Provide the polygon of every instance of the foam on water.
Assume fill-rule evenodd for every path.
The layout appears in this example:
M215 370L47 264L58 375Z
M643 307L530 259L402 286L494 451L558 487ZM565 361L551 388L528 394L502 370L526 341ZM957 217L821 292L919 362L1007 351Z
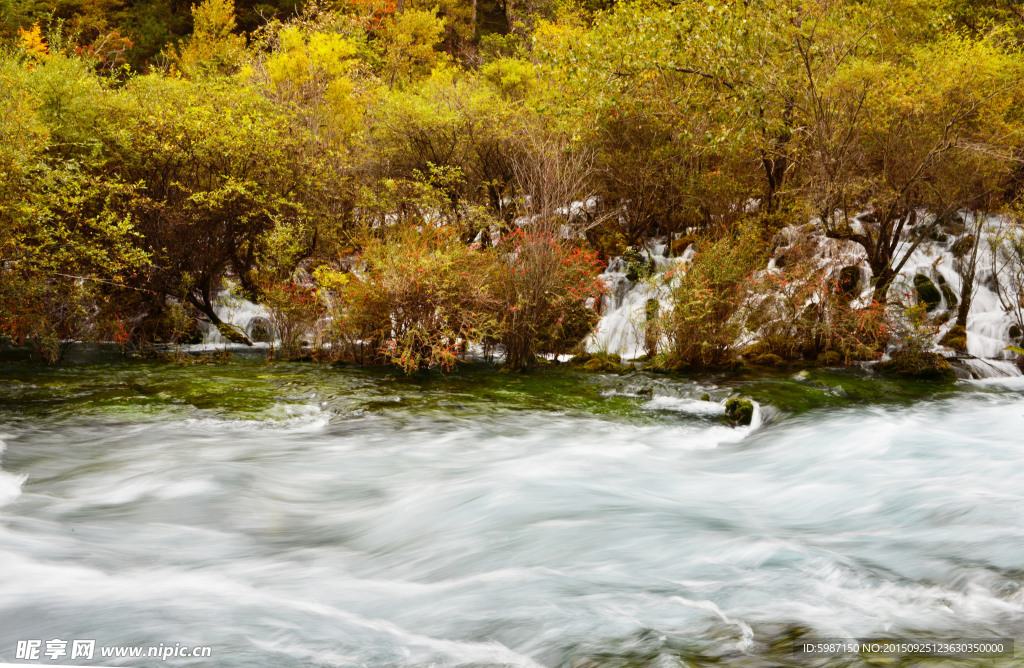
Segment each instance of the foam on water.
M1019 576L1024 552L1024 464L1017 435L1024 431L1019 379L975 383L977 390L906 406L853 406L767 421L759 405L752 427L733 429L719 422L723 404L658 393L648 397L607 396L609 402L635 401L641 411L631 419L502 407L467 417L409 412L347 413L283 404L257 429L250 420L158 418L139 425L74 415L42 424L9 426L0 484L15 479L22 492L0 517L0 658L24 637L94 637L103 644L209 644L220 666L376 665L569 665L633 651L674 661L681 646L719 654L743 666L788 628L807 627L820 637L902 634L1015 635L1024 612Z
M25 481L25 475L13 475L0 469L0 507L1 507L20 496L22 486ZM7 436L0 432L0 462L2 462L2 456L6 445L3 439Z

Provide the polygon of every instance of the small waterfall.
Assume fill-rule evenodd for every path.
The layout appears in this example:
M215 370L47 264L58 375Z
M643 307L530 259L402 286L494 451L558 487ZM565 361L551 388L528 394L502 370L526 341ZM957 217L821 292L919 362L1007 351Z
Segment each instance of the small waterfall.
M220 293L214 302L214 311L222 321L234 327L245 334L256 343L261 342L269 342L267 336L261 335L261 331L269 334L272 330L270 323L270 314L264 306L232 295L231 290L227 289ZM211 345L222 346L231 344L216 327L204 321L200 323L203 333L203 345Z
M1016 356L1005 348L1015 342L1011 332L1017 323L1015 314L1005 306L1000 294L1017 298L1020 290L1000 249L993 246L992 239L1004 231L1008 221L999 216L987 216L980 221L976 272L970 309L967 320L967 353L977 360L965 360L966 365L980 377L990 377L994 375L1020 375L1020 370L1011 362ZM955 317L964 281L960 264L969 260L966 256L962 261L958 256L957 245L971 235L978 222L973 214L964 212L963 227L957 234L934 234L935 238L925 239L901 271L897 284L912 290L914 277L919 274L926 276L940 288L942 301L935 312L947 311L951 317L941 328L936 337L935 351L951 356L955 351L937 343L955 324ZM912 240L908 238L901 243L900 253L905 252Z
M627 262L621 257L612 259L602 277L609 289L602 301L602 316L594 333L587 341L587 351L619 354L628 360L643 356L648 302L652 299L657 300L661 311L671 308L670 291L664 279L666 273L693 258L694 250L692 244L681 257L675 258L666 257L668 245L652 239L641 251L642 257L653 265L650 278L633 281L627 277Z
M1013 362L1015 355L1005 349L1008 345L1021 343L1013 335L1017 316L1005 302L1018 299L1021 292L1005 254L991 242L996 235L1005 233L1009 221L999 216L987 216L981 221L976 275L971 306L967 321L967 358L962 361L974 374L982 378L1003 375L1018 376L1021 372ZM692 258L695 249L691 245L681 258L666 258L666 245L652 239L641 253L655 265L654 277L646 280L629 281L625 261L622 257L611 260L603 276L609 290L603 302L603 315L587 346L591 352L617 353L628 359L643 355L647 300L656 299L663 311L671 307L669 289L660 275ZM942 296L935 313L949 312L950 316L935 336L935 351L952 357L957 352L937 343L953 327L963 281L957 245L974 232L976 220L973 214L964 212L952 230L935 232L922 241L893 284L893 290L914 291L914 277L919 274L926 276L938 287ZM811 255L823 270L837 271L843 267L853 266L859 268L862 291L852 304L865 307L872 299L871 274L863 248L854 242L827 238L815 224L785 227L777 240L778 255L767 264L766 271L776 270L786 252L799 242L811 246ZM914 230L908 230L896 254L899 259L914 242Z

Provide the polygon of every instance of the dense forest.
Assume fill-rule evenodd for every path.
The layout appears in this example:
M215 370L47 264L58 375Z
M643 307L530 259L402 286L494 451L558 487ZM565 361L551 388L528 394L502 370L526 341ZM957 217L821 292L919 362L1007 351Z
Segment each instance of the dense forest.
M964 222L997 214L1012 222L1002 244L1024 265L1018 219L1024 186L1024 7L1016 0L635 0L348 0L272 1L0 0L0 336L59 360L62 341L116 341L137 350L195 340L198 320L208 322L236 341L249 339L219 319L215 304L223 289L268 308L278 355L398 365L406 370L453 367L471 343L501 352L510 368L526 368L541 354L574 352L598 321L606 262L621 256L637 279L664 281L673 305L648 314L649 354L667 368L729 364L742 353L777 360L851 361L875 358L893 343L920 352L940 324L957 323L945 343L961 350L982 230ZM891 288L919 241L954 236L965 279L956 308L937 314L925 298ZM862 252L872 277L866 286L840 262L829 264L796 246L765 272L783 229L850 243ZM654 277L642 244L655 236L692 262Z

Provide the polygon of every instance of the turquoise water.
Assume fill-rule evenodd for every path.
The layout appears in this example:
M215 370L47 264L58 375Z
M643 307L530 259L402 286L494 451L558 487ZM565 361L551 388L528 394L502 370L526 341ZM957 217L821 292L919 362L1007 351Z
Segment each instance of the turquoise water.
M923 639L1024 637L1024 383L1019 380L961 383L954 387L900 385L853 372L806 372L754 378L584 375L553 369L515 376L484 368L408 379L377 371L241 361L215 365L130 364L71 368L3 367L0 385L0 661L13 661L19 639L88 638L106 646L209 645L212 659L94 659L92 665L320 666L493 666L861 665L853 656L809 658L793 655L792 646L813 638L885 637ZM723 400L732 393L751 396L760 404L752 427L732 427L721 418ZM992 665L968 659L951 665Z

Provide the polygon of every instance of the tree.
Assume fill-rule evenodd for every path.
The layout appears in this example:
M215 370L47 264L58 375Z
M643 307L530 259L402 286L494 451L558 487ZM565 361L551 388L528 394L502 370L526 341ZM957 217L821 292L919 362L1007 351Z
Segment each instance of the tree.
M804 96L798 105L806 116L805 187L827 237L854 241L864 248L873 275L875 300L885 303L889 286L929 230L920 227L905 246L905 232L920 223L928 227L928 213L952 213L976 200L978 194L949 186L959 176L983 173L995 180L981 183L971 179L980 192L990 191L1010 170L1019 132L1010 128L1019 107L1014 99L1022 71L1020 58L992 41L950 36L912 48L902 62L881 62L870 54L861 55L859 42L817 46L814 28L796 41L806 74ZM835 54L831 62L822 62L821 52Z
M234 0L205 0L200 4L192 7L193 31L188 40L178 44L170 54L171 61L176 68L190 77L199 77L210 74L233 74L241 68L245 53L245 36L235 34L236 25Z

